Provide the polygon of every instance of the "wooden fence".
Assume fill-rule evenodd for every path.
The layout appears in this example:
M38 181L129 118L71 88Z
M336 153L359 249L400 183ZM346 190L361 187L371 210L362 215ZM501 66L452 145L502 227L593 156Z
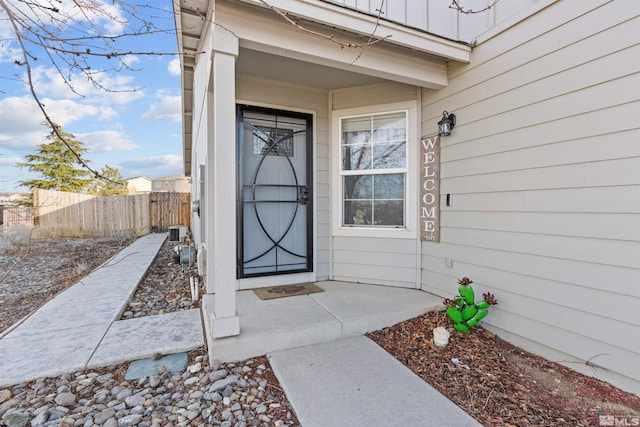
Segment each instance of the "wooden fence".
M0 205L0 226L6 228L18 225L33 226L34 222L34 218L33 209L28 207L22 206L4 205Z
M34 189L35 224L34 237L125 237L146 234L150 232L165 232L173 225L184 225L190 228L190 193L153 193L124 196L97 196L48 190Z

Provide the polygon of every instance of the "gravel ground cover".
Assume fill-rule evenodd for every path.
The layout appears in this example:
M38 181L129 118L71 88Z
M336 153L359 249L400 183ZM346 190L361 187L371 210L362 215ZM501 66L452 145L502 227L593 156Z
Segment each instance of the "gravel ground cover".
M190 362L184 371L172 373L160 368L158 374L132 381L124 381L127 364L120 365L84 372L77 372L53 378L41 378L35 381L0 390L0 425L11 427L37 426L86 427L96 426L115 427L135 426L146 427L175 426L210 426L233 427L264 426L282 427L300 426L265 357L250 359L239 362L222 364L215 362L209 366L205 351L192 351L189 355Z
M265 356L231 363L209 362L204 349L190 351L188 367L182 372L169 372L161 368L157 374L130 381L124 379L129 363L92 370L75 372L52 378L45 378L0 389L0 426L15 427L33 426L91 427L95 426L118 427L132 426L149 427L207 426L234 427L294 427L300 425ZM0 271L10 268L1 289L13 301L34 301L32 305L14 311L2 303L0 316L8 326L13 324L104 262L127 244L125 240L99 239L44 239L30 242L23 236L14 244L8 239L0 243ZM191 300L189 277L197 273L196 265L177 265L172 258L176 242L165 241L126 310L126 318L154 315L198 307ZM80 269L72 261L79 262L85 258L92 258L90 266ZM59 275L60 268L74 269L74 274ZM15 279L27 274L29 278Z
M154 261L149 268L131 300L122 315L122 319L126 319L144 316L148 316L198 308L200 301L192 301L189 278L197 276L197 265L194 263L177 264L174 258L174 248L181 244L177 242L171 242L167 238L160 249ZM199 280L200 296L204 291L203 282Z
M222 364L216 361L210 365L204 349L190 351L188 368L181 372L163 372L133 381L123 380L128 364L48 378L0 389L0 425L15 427L34 426L105 426L109 427L210 426L236 427L259 426L300 426L266 358L262 357ZM444 326L453 331L451 321L441 312L427 314L368 335L378 344L485 426L601 426L600 416L628 417L628 423L640 416L640 397L620 390L604 382L582 375L559 364L537 357L505 342L482 328L475 328L468 334L453 332L447 348L433 346L432 337L433 327ZM14 245L0 234L0 325L11 325L93 269L80 265L91 259L98 266L126 244L125 240L95 239L50 239ZM195 265L177 265L171 259L175 242L165 242L126 310L125 318L153 315L197 307L191 300L189 277L197 272ZM450 360L456 357L470 368L456 367Z

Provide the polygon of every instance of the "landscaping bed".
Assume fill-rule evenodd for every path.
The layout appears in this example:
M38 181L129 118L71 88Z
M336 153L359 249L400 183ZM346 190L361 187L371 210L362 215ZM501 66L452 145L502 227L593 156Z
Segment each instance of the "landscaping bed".
M583 375L560 364L534 355L508 343L481 327L473 328L467 333L454 330L452 321L442 312L431 312L424 315L369 334L371 338L416 374L422 378L485 426L594 426L615 424L602 424L600 416L616 417L629 425L640 416L640 397L616 388L605 382ZM435 346L432 341L432 330L441 325L452 331L447 347ZM451 360L455 358L468 367L456 366Z

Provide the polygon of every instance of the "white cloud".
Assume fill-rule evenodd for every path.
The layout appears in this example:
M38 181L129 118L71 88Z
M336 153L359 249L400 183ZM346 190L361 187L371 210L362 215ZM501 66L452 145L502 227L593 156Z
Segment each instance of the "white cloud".
M120 58L120 59L126 66L131 67L133 64L138 63L141 61L139 57L134 55L127 55L125 56Z
M0 147L9 151L28 152L33 150L37 145L42 144L49 131L43 124L44 119L41 113L30 99L26 98L8 98L0 101ZM77 140L82 141L93 153L102 153L118 151L128 151L141 147L129 138L123 131L113 128L119 126L116 122L108 124L113 129L108 129L85 133L73 132ZM69 124L90 117L103 118L110 115L110 110L104 107L88 106L69 100L61 100L57 101L45 100L46 107L49 115L66 131Z
M116 72L97 72L92 76L99 86L94 85L87 77L79 73L62 76L55 68L37 67L31 72L36 92L41 96L48 96L59 98L83 99L84 103L125 105L144 96L144 92L133 85L134 77Z
M104 130L88 133L80 133L76 134L77 139L83 142L90 151L92 153L105 153L119 151L130 151L140 147L127 137L122 131L116 130Z
M123 177L146 176L153 178L165 176L175 175L183 173L183 161L182 156L167 154L168 155L152 156L128 160L120 163L118 167Z
M175 58L170 61L167 68L170 75L176 76L180 76L181 74L180 60L179 58Z
M13 151L26 152L30 151L36 146L42 143L49 130L43 125L44 116L31 97L24 96L22 97L11 97L0 99L0 147ZM41 100L49 116L64 129L70 124L88 118L95 118L99 120L105 120L115 117L116 113L113 109L103 106L86 105L74 100L54 100L45 98Z
M44 119L34 100L27 95L22 97L8 97L0 100L0 140L18 135L27 131L32 131L41 127L41 124Z
M168 94L164 91L157 91L156 96L159 100L159 102L153 103L149 108L142 116L142 121L163 121L180 122L181 118L181 99L180 95L172 95Z

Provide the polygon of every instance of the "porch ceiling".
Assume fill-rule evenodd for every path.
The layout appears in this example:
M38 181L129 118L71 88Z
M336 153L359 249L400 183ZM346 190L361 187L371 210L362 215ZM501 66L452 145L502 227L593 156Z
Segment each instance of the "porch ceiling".
M236 66L238 74L262 78L276 81L286 79L287 83L326 90L332 90L363 85L382 83L384 79L376 77L311 63L257 51L241 47Z

